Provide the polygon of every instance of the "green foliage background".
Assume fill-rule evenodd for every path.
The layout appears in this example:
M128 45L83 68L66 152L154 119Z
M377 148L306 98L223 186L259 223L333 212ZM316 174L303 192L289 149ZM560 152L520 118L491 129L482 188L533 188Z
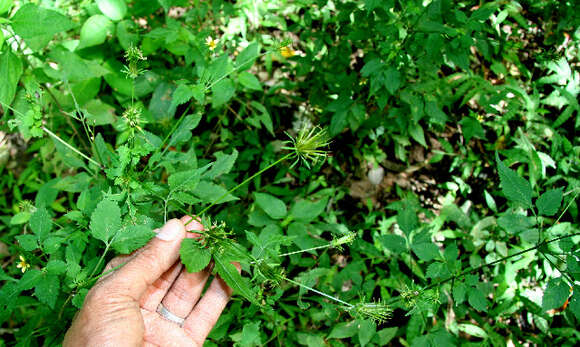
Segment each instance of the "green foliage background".
M210 336L209 345L415 345L577 344L580 339L580 265L578 209L580 154L578 105L580 20L574 1L538 0L507 1L395 0L335 1L279 0L201 1L172 0L24 1L0 0L0 189L0 345L57 345L106 259L139 248L167 218L196 213L248 177L284 156L283 142L310 124L326 128L331 136L330 157L311 166L285 161L226 197L208 213L233 231L232 237L256 258L321 246L352 231L358 235L351 246L301 253L278 259L288 277L348 302L383 301L394 309L391 320L379 323L350 315L329 300L283 281L234 298ZM246 265L244 276L256 279L256 270ZM256 296L262 301L253 303L243 299Z

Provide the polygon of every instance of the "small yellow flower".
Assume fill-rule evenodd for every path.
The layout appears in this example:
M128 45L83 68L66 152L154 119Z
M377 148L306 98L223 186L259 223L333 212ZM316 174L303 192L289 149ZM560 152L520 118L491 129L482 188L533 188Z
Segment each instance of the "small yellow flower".
M213 50L217 47L218 41L219 40L215 40L210 36L208 36L206 39L205 43L208 47L210 51L215 51Z
M287 46L285 46L280 48L280 53L283 57L288 58L290 58L296 55L296 52L291 48Z
M484 121L484 117L483 115L479 115L478 114L477 119L479 122L483 122Z
M368 79L363 77L363 78L360 79L359 84L360 86L365 85L368 83Z
M30 267L30 264L28 264L23 256L19 256L20 260L21 261L17 263L17 268L20 268L22 272L23 273L27 271Z

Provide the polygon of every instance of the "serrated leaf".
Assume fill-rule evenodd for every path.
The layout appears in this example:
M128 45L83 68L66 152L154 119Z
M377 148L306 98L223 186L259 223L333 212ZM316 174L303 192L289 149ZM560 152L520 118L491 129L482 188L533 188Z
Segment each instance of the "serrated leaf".
M48 274L57 275L64 274L67 270L67 265L64 261L54 259L56 260L51 260L47 263L46 268Z
M170 175L168 179L168 184L172 195L175 192L181 191L190 192L194 190L199 182L200 181L201 173L207 169L206 167L199 169L195 169L177 172Z
M16 239L22 248L26 251L32 251L38 248L39 246L38 241L38 237L34 235L27 234L25 235L18 235L17 234Z
M193 92L191 87L185 84L179 84L177 88L173 91L172 98L171 107L175 107L182 104L187 103L193 96Z
M552 189L547 191L540 196L536 201L536 206L540 215L548 216L552 216L556 214L560 208L563 196L562 187L557 189Z
M222 175L230 172L238 156L238 151L234 148L231 154L226 154L222 152L217 152L214 154L217 160L213 164L211 168L204 176L204 178L213 179Z
M74 23L67 17L56 11L43 8L31 3L27 3L19 9L17 13L13 16L11 25L14 30L27 44L31 49L36 51L45 47L55 34L65 32L74 27Z
M259 207L263 209L271 218L277 219L281 219L285 217L287 213L287 209L285 203L281 200L271 195L263 193L255 193L256 203Z
M246 71L242 71L238 76L238 81L245 87L249 89L258 91L262 90L262 86L260 82L256 76Z
M360 345L363 346L367 345L369 343L376 333L376 324L373 322L369 320L360 320L358 326L359 324L358 336Z
M228 194L224 197L227 192L227 189L220 185L215 184L206 180L202 180L198 184L193 191L193 193L205 202L215 202L219 204L235 200L238 200L238 198L232 194ZM219 201L216 199L220 199Z
M194 114L187 115L172 135L169 142L170 146L181 144L190 140L192 136L192 130L197 127L201 119L201 114L198 113Z
M522 177L518 176L516 172L506 167L500 159L496 151L496 160L501 183L502 192L503 192L507 199L519 203L525 207L528 208L532 207L532 189L530 183Z
M408 236L409 236L411 232L415 230L419 225L418 218L416 213L414 209L408 208L404 208L398 212L397 217L397 222L402 231Z
M250 68L258 57L260 48L258 42L253 42L247 46L236 58L235 64L239 71L246 70Z
M428 231L424 231L414 236L412 241L411 248L416 255L423 261L429 261L440 256L439 248L431 241L431 237Z
M102 241L108 245L115 235L121 228L121 212L116 202L104 198L97 206L91 216L90 227L91 235L97 239Z
M404 253L407 249L406 239L401 236L397 235L392 235L383 235L378 237L380 241L383 246L396 254Z
M225 78L215 84L212 88L212 108L217 108L225 104L234 96L235 92L235 88L234 84L230 78Z
M201 271L208 265L211 260L211 252L206 248L201 245L197 240L191 238L187 238L182 241L180 249L180 257L182 262L185 266L188 272L192 273Z
M234 265L230 263L228 259L226 259L221 256L215 256L214 259L215 268L218 273L223 280L233 289L235 293L239 294L255 305L260 306L260 304L253 290L251 289L252 285L247 278L242 277Z
M355 320L350 322L344 322L335 324L331 332L327 338L329 339L334 338L338 339L349 338L356 335L359 329Z
M50 216L46 208L42 207L37 209L31 216L29 221L31 230L36 234L41 241L45 239L49 234L52 228L52 221Z
M487 300L484 295L481 291L477 289L472 287L469 291L468 296L468 301L470 305L474 308L479 311L487 312Z
M557 278L551 279L548 283L542 299L542 308L544 311L548 310L562 307L570 295L570 287L561 277Z
M60 289L60 282L58 276L49 274L43 275L41 280L35 287L35 295L39 300L41 302L47 305L54 310Z
M149 227L142 225L131 225L119 231L115 236L111 245L113 249L122 254L128 254L141 247L145 245L155 234Z

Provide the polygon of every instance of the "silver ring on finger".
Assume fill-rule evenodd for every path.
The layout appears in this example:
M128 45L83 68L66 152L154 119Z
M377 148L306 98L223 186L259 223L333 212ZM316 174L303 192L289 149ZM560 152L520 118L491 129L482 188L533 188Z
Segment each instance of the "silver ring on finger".
M183 326L185 319L180 317L179 317L170 311L161 303L160 303L157 309L157 313L162 317L167 320L177 324L181 327Z

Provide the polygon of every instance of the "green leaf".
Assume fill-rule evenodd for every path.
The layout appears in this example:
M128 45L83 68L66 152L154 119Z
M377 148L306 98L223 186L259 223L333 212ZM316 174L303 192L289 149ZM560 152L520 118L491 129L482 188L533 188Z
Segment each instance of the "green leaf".
M574 287L573 294L569 302L569 308L576 317L577 320L580 320L580 286L576 285Z
M576 256L572 255L568 255L566 258L566 269L574 279L580 281L580 261Z
M235 87L231 79L226 78L215 84L212 88L212 107L217 108L225 104L234 96L235 92Z
M328 200L329 199L325 198L315 202L311 202L306 200L300 200L295 203L290 210L289 214L293 219L298 220L304 222L308 222L313 220L319 216L325 209L327 205Z
M461 331L469 335L481 338L485 338L484 339L488 337L488 335L485 330L484 330L476 325L464 323L466 324L458 324L457 328Z
M97 206L91 216L90 227L90 232L93 237L104 242L104 243L109 244L115 235L121 228L121 212L116 202L104 198Z
M258 42L253 42L247 46L236 58L235 64L239 71L247 70L253 65L255 61L258 57L260 48Z
M285 217L287 213L287 208L283 201L275 197L268 194L262 193L255 193L256 204L261 208L272 218L277 219L281 219Z
M344 322L336 324L327 338L329 339L334 338L338 339L349 338L356 335L358 332L359 328L356 320L349 322Z
M31 3L27 3L19 9L12 19L12 27L16 33L23 39L32 50L37 51L45 47L55 34L64 32L74 27L74 23L67 17L56 11L43 8Z
M255 346L263 346L260 335L260 322L249 322L244 324L241 335L241 339L239 345L244 347Z
M411 246L411 248L416 255L423 261L429 261L436 258L440 255L439 248L431 241L431 237L427 231L425 231L420 234L414 237Z
M215 257L214 258L215 269L220 276L226 283L230 287L234 290L234 292L241 295L249 301L257 306L261 306L256 296L256 295L252 289L252 285L247 278L242 277L234 265L230 263L228 259L224 258L220 255Z
M401 236L389 234L390 235L383 235L378 237L380 241L383 246L396 254L404 253L407 249L406 239Z
M540 215L548 216L552 216L556 214L560 208L563 196L562 187L557 189L552 189L547 191L540 196L536 201L536 206Z
M170 175L168 179L168 182L171 193L172 194L179 191L191 192L195 190L200 180L201 171L206 169L204 168L200 169L195 169L177 172Z
M262 90L262 86L260 82L256 76L246 71L242 71L238 76L238 80L240 84L249 89L258 91Z
M50 274L54 275L58 275L66 273L67 269L67 265L64 261L55 259L49 261L46 266L47 273Z
M184 264L188 272L192 273L201 271L208 265L211 260L211 253L208 249L204 247L195 239L187 238L182 241L180 249L180 255L182 263Z
M31 216L31 213L27 211L23 211L16 214L11 218L10 223L12 225L18 225L23 224L28 222Z
M35 287L34 295L39 299L39 301L47 305L54 310L60 290L60 284L58 276L54 275L46 274L41 277L40 281Z
M487 300L484 295L483 292L473 287L469 290L468 297L468 301L470 305L474 308L479 311L487 312Z
M39 246L38 241L38 237L34 235L27 234L25 235L18 235L17 234L16 239L22 248L26 251L32 251L38 248Z
M398 90L401 84L401 73L396 69L392 67L389 67L385 72L385 86L390 93L393 94Z
M10 51L0 53L0 76L3 76L0 79L0 107L6 111L3 112L8 113L4 105L11 105L15 95L18 83L23 72L23 68L21 60L14 54Z
M239 199L235 195L229 194L222 198L223 196L228 190L222 186L213 183L205 180L202 180L195 188L193 191L194 194L200 198L205 202L213 202L220 198L221 198L217 203L223 203Z
M9 11L13 4L14 0L0 0L0 15L5 13Z
M359 321L359 327L358 336L360 345L363 346L367 345L369 343L376 333L376 326L372 321L368 320L363 320Z
M562 307L570 295L570 287L561 277L557 278L551 279L548 283L542 299L542 309L545 311Z
M470 117L465 117L458 123L461 125L461 129L466 142L467 144L471 138L477 138L481 139L485 138L485 134L484 130L479 121Z
M193 96L193 94L192 87L188 85L184 84L179 84L177 88L174 91L172 97L171 107L175 107L182 104L187 103Z
M203 178L213 179L222 175L230 172L238 156L238 151L235 149L233 149L232 153L228 155L222 152L217 152L214 154L217 160L213 164L210 170L205 174Z
M379 338L380 344L378 345L383 346L384 346L388 344L396 335L398 330L398 327L392 327L388 328L385 328L377 332Z
M41 241L45 239L49 234L52 228L52 221L50 216L47 211L45 207L39 208L32 214L29 222L31 230L36 234Z
M416 213L414 209L410 208L404 208L399 211L397 215L397 222L402 231L408 236L409 236L411 232L415 230L419 225L418 218Z
M112 21L108 18L103 15L98 14L90 17L83 25L81 29L80 36L80 40L79 44L78 49L99 45L105 42L108 35L112 34L114 31L114 25Z
M113 249L122 254L128 254L141 247L145 245L155 234L150 228L144 225L131 225L119 231L115 236L111 245Z
M501 183L502 192L503 192L507 199L519 203L525 207L528 208L532 207L532 189L530 183L522 177L518 176L516 172L506 167L500 159L496 151L496 160Z
M124 18L127 12L127 6L124 0L96 0L97 5L99 9L103 14L109 18L114 21L118 21Z
M184 143L188 141L192 138L192 130L197 127L202 117L200 113L193 114L187 115L172 135L169 142L170 145L176 145Z

